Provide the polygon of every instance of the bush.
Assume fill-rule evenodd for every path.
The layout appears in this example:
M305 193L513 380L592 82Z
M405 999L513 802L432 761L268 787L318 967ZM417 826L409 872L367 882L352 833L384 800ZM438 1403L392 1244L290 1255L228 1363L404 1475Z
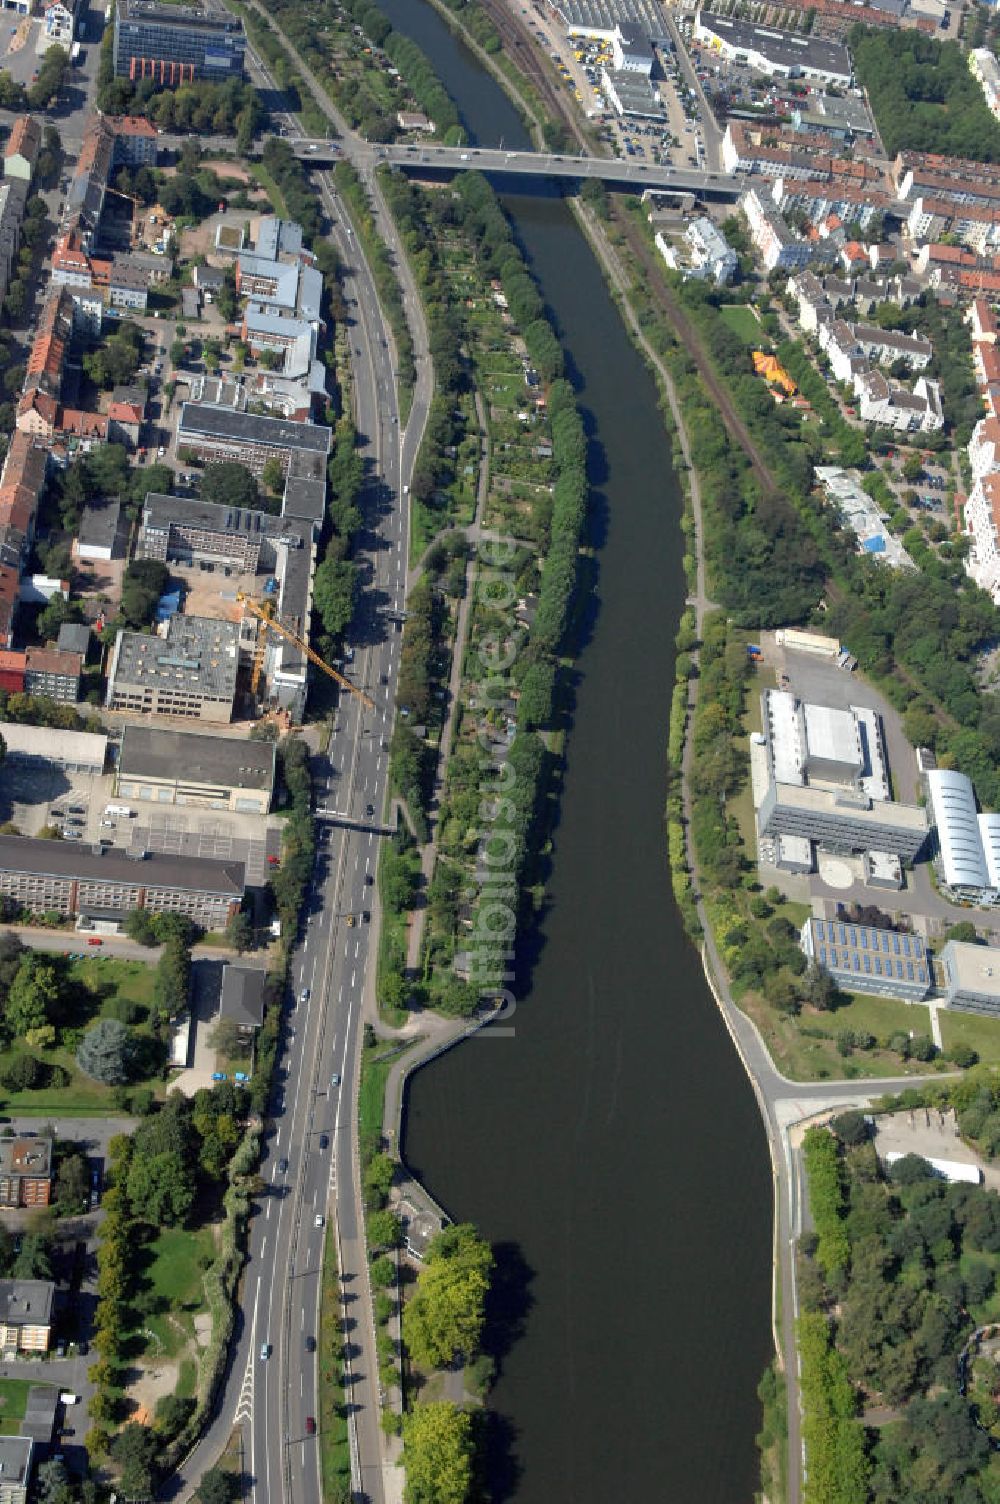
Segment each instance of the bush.
M42 1085L47 1074L45 1066L36 1057L26 1054L17 1054L5 1065L0 1075L0 1080L5 1088L14 1092L35 1089Z

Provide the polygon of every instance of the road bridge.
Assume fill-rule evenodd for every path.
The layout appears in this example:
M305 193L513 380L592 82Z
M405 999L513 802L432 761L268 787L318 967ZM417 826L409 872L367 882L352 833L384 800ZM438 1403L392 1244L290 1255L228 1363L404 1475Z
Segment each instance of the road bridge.
M507 176L559 178L577 181L596 179L613 186L690 193L705 197L735 202L745 185L723 173L620 159L471 146L456 147L427 143L378 145L352 142L350 156L357 167L363 155L367 165L390 164L411 172L454 172L474 170ZM341 159L342 152L338 142L315 138L300 138L291 143L297 156L322 165Z

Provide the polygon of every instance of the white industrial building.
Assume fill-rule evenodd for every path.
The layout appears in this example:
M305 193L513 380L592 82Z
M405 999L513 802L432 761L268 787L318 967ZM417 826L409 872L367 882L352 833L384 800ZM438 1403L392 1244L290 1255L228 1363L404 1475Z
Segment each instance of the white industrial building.
M841 44L817 37L788 32L721 15L703 9L698 12L694 30L696 40L712 47L725 57L773 77L793 78L801 77L849 87L852 81L852 68L848 49Z
M935 839L934 863L942 887L950 898L982 907L1000 906L1000 814L978 813L972 781L965 774L953 769L932 769L925 773L930 813Z
M106 735L60 730L5 721L0 727L0 735L6 745L6 759L10 762L43 762L56 765L67 772L102 776L105 767L108 739Z
M615 71L639 73L649 79L655 62L653 47L648 35L644 33L641 27L627 23L617 25L612 44L612 49Z
M926 842L927 817L921 808L892 801L880 719L869 707L838 708L801 702L789 691L767 690L761 696L763 732L751 738L751 776L759 837L770 842L797 836L831 852L885 854L906 862L914 860Z

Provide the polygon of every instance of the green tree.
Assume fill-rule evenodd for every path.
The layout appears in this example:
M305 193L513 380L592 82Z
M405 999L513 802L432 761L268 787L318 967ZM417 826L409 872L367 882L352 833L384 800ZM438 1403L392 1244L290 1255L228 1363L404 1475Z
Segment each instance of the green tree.
M402 1241L402 1225L398 1215L386 1209L371 1212L368 1218L368 1237L372 1248L398 1248Z
M469 1497L472 1484L473 1441L470 1414L446 1402L426 1404L418 1402L403 1419L404 1462L406 1473L405 1504L464 1504Z
M110 1447L111 1455L121 1468L121 1490L128 1498L145 1499L151 1496L154 1488L154 1465L160 1443L151 1429L136 1422L129 1422L112 1439Z
M358 583L357 567L348 560L340 560L327 556L317 567L314 580L313 603L322 623L323 629L330 637L338 637L342 635L353 617Z
M226 461L206 465L201 482L201 497L205 502L251 510L259 506L260 497L256 479L248 468L237 461Z
M236 1481L232 1475L220 1468L212 1468L204 1475L198 1488L196 1497L200 1504L232 1504L236 1493L234 1485Z
M447 1229L434 1240L418 1277L416 1291L405 1312L405 1332L408 1348L417 1362L429 1368L451 1364L460 1356L467 1358L475 1355L480 1341L493 1258L489 1244L479 1238L470 1223Z
M278 457L272 456L264 464L261 476L261 483L267 490L277 496L283 493L285 481L284 469Z
M254 932L252 920L249 914L241 909L236 912L227 923L225 932L228 943L241 955L252 947L254 938Z
M116 1020L106 1018L99 1020L83 1037L78 1048L76 1058L79 1068L94 1080L107 1085L121 1084L128 1080L135 1059L136 1043L128 1028Z
M127 1184L128 1200L136 1217L153 1225L175 1225L183 1220L193 1203L195 1191L194 1175L190 1163L174 1150L147 1157L135 1155L129 1169Z
M54 1202L61 1215L78 1214L82 1206L87 1203L89 1188L89 1176L86 1161L81 1154L71 1154L61 1160L58 1167L55 1181Z
M58 974L52 960L39 953L33 953L27 957L21 966L8 994L4 1012L5 1022L14 1035L22 1037L32 1030L48 1023L56 1011L60 995L60 983Z

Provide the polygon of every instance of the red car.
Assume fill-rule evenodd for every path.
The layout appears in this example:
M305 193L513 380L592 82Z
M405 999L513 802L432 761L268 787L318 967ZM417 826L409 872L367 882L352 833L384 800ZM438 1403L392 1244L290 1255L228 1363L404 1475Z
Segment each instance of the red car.
M314 1418L307 1415L305 1423L306 1435L314 1435L316 1431L316 1423Z
M95 947L99 947L103 945L103 940L100 938L92 937L87 940L88 946Z
M270 866L276 866L280 865L278 856L274 855L268 855L267 861Z

